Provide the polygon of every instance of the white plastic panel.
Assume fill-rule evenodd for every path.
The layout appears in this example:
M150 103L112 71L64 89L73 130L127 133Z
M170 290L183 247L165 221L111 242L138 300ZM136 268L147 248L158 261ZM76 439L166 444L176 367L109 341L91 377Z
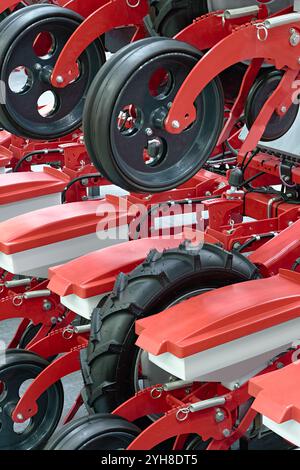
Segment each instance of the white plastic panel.
M103 295L98 295L88 298L83 299L78 296L74 294L64 296L60 298L61 304L63 305L78 315L87 319L90 320L93 312L94 308L96 308L100 301Z
M27 199L13 203L4 205L0 205L0 222L1 222L32 211L57 205L61 203L61 192L35 198Z
M179 358L170 353L166 353L156 356L149 354L150 360L171 374L183 380L219 381L228 383L239 380L239 378L259 369L264 367L266 363L280 352L285 350L295 341L299 338L300 330L300 317L290 321L235 340L193 355L185 358Z
M279 424L270 419L263 415L263 424L272 431L280 436L300 448L300 423L294 420L290 420L283 423Z
M65 240L61 242L50 244L10 255L0 252L0 267L14 274L36 277L48 278L48 269L53 266L60 265L90 252L120 243L124 241L128 241L128 226L125 225L119 228L118 238L115 235L115 229L110 229L105 232L100 232Z

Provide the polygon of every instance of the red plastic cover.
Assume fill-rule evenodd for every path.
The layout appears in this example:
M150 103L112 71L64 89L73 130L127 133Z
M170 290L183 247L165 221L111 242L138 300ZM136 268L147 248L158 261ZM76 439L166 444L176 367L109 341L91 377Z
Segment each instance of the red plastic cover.
M51 169L45 168L43 172L27 172L0 174L0 205L8 204L27 199L39 197L50 194L62 192L66 184L69 180L69 178L61 172Z
M294 420L300 423L300 362L298 361L279 370L263 375L251 379L249 383L249 393L256 398L252 406L255 410L265 416L279 424L289 420Z
M6 254L11 254L66 240L73 238L95 233L104 215L106 223L111 228L116 225L125 225L127 222L127 210L121 211L117 205L112 212L112 202L102 201L92 201L78 202L55 206L38 210L28 214L21 215L0 223L0 251Z
M300 274L283 270L278 275L271 278L256 280L229 286L209 292L183 302L154 316L136 321L136 331L139 336L137 345L154 355L158 355L168 352L180 358L186 357L276 325L295 318L299 316L300 300Z
M63 265L55 267L49 269L49 276L50 280L48 287L51 291L61 296L74 294L82 298L88 298L108 291L112 289L117 275L121 272L128 273L138 265L144 261L150 250L155 249L161 251L164 249L178 247L181 241L187 238L186 232L179 238L166 240L154 237L122 243L93 252L71 261Z

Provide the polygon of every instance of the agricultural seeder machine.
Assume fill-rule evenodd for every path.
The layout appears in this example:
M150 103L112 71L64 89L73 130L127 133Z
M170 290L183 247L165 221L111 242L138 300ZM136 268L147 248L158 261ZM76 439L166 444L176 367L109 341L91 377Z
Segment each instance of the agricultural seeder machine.
M300 109L300 8L296 1L213 0L209 1L87 0L20 2L2 0L0 7L0 172L0 331L6 320L21 319L0 357L0 450L75 450L158 449L189 450L214 450L300 447L299 377L300 317ZM81 370L84 388L64 418L64 426L57 431L65 404L61 378ZM83 404L89 415L73 419Z

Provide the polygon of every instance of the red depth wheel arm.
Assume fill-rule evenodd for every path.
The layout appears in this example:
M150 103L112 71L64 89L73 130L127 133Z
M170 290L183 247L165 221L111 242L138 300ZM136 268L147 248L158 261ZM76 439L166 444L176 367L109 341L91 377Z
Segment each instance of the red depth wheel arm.
M165 127L167 131L174 134L179 133L192 124L196 117L196 111L194 104L197 97L211 81L227 68L239 62L249 60L265 58L279 70L286 68L298 72L300 68L300 44L292 46L290 42L291 32L291 28L300 31L300 14L298 20L269 29L264 28L265 23L255 22L238 28L212 48L197 64L185 80L174 101L165 122ZM288 16L295 18L295 14L287 15Z
M135 26L137 30L134 36L133 41L144 37L143 19L148 12L148 5L146 0L110 0L108 3L107 0L97 0L97 9L79 26L66 44L58 59L53 71L51 81L53 86L62 88L68 85L78 75L77 60L87 47L95 40L107 32L115 28L127 26Z

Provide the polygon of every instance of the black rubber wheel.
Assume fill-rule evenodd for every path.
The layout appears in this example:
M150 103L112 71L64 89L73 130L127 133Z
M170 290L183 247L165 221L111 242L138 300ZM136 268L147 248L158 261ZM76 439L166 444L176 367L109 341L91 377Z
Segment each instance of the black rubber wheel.
M42 325L40 324L36 325L32 324L29 324L28 326L21 337L21 338L19 342L18 348L23 350L26 349L30 342L32 341L39 331Z
M94 96L93 112L89 115L85 114L84 130L94 137L92 161L99 170L103 169L113 183L131 191L153 193L171 189L190 179L203 165L209 156L215 145L223 124L224 105L222 88L218 79L211 82L196 100L197 117L194 123L180 135L169 134L164 128L164 120L167 115L169 106L184 80L201 56L200 52L187 44L169 39L162 39L158 46L156 37L151 39L144 47L122 56L122 60L109 70L105 86L101 75L97 75L95 87L99 91Z
M37 377L49 364L49 362L37 355L26 351L14 350L8 350L5 354L4 361L0 366L0 450L31 450L41 448L48 440L55 430L59 422L63 409L64 399L63 388L61 382L57 382L44 393L38 401L38 413L26 422L22 424L16 424L12 421L11 414L24 390L31 380Z
M130 444L138 435L141 431L138 427L122 418L114 415L106 414L97 414L99 415L87 416L71 422L60 430L49 442L44 450L95 450L99 451L104 450L117 450L126 449Z
M101 68L98 73L89 89L85 103L83 116L84 134L84 140L89 155L92 161L98 163L98 169L101 173L101 174L107 178L109 177L102 165L100 160L97 160L94 145L94 136L95 138L93 123L93 121L89 118L94 115L95 98L99 88L99 83L103 83L103 92L108 85L109 81L107 78L110 71L116 64L124 63L123 58L125 56L148 44L153 42L153 38L147 38L140 41L135 42L122 49L113 55ZM156 38L156 40L162 40L162 38Z
M184 447L184 450L193 451L201 451L206 450L208 446L211 441L210 439L206 441L203 441L200 436L196 435L191 435L187 440L187 441Z
M204 244L203 248L192 248L185 242L177 249L167 250L162 253L152 250L146 260L128 275L119 274L113 291L95 310L92 316L90 341L87 350L82 351L81 360L83 377L85 385L84 398L88 408L96 412L109 412L126 400L145 385L154 385L147 382L147 378L142 372L142 383L139 376L139 356L141 352L135 345L136 339L134 325L136 319L154 314L184 299L212 289L238 282L245 281L259 277L256 267L240 254L227 252L215 245ZM156 368L155 378L159 377L160 369ZM159 379L153 382L160 383Z
M145 19L145 24L148 31L152 36L156 34L167 37L173 37L187 26L192 23L194 19L208 13L208 4L207 0L148 0L150 11L149 15Z
M73 11L53 5L42 4L29 6L11 14L0 23L0 78L5 89L5 98L0 101L0 120L2 127L16 135L34 139L52 140L68 134L80 127L82 120L83 107L87 92L96 74L105 61L105 55L100 39L90 45L78 60L79 77L65 88L59 88L53 87L50 81L53 68L59 55L67 41L82 21L82 17ZM48 49L37 49L38 40L42 37Z
M273 71L266 73L255 82L249 94L245 108L245 115L247 128L250 130L263 106L267 100L276 89L282 78L283 72L274 69ZM299 105L293 104L283 116L279 116L276 112L274 112L266 128L261 140L264 141L272 141L278 139L285 134L286 134L293 124L298 114Z

